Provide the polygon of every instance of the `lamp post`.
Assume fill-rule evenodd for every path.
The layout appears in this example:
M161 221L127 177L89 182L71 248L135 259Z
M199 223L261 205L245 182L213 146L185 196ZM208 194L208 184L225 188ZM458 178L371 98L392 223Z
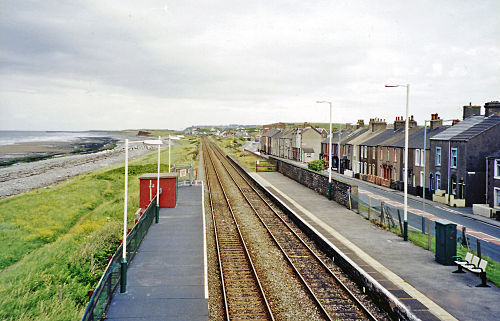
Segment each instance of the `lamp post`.
M328 103L330 107L330 111L329 130L329 145L328 150L329 154L328 171L329 176L328 179L328 199L330 200L333 198L331 197L332 191L332 177L331 173L332 157L332 102L326 101L317 101L317 103Z
M160 146L162 143L160 136L158 140L150 140L129 142L129 140L125 138L125 181L124 185L125 189L124 194L124 223L123 236L122 251L121 270L120 289L120 293L126 293L127 277L127 233L127 211L128 189L128 149L129 143L142 143L150 145L158 145L158 165L157 188L156 223L158 223L159 211L159 188L160 154Z
M407 91L406 99L406 103L405 126L405 140L404 163L404 218L403 235L404 241L408 241L408 230L407 211L407 207L408 185L408 174L407 176L408 170L408 133L409 121L408 117L409 111L409 99L410 84L404 85L385 85L385 87L406 87Z

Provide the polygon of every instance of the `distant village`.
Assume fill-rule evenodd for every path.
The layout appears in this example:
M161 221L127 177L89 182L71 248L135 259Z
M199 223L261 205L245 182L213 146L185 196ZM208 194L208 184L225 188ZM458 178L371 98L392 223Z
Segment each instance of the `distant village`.
M481 114L481 106L464 106L462 120L443 121L438 114L432 114L425 126L418 126L412 115L409 119L408 192L421 197L425 179L426 197L451 206L461 207L476 204L487 204L488 210L495 208L500 210L500 102L495 101L484 104L484 114ZM332 132L332 166L342 174L397 190L403 190L404 153L405 141L405 118L399 116L389 125L385 119L371 118L366 126L363 120L358 120L356 125L347 124L344 128ZM263 126L259 150L261 154L303 163L323 159L328 160L329 137L326 130L306 124L289 129L283 122Z

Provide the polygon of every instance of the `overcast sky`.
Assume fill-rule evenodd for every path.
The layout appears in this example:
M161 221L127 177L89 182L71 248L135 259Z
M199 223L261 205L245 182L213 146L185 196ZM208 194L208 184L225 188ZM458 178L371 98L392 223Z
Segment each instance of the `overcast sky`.
M201 1L57 0L32 1L2 0L0 7L0 130L64 130L154 128L181 129L190 125L239 123L244 124L261 124L280 121L328 122L328 104L316 104L317 99L333 101L335 122L354 122L358 119L384 118L391 122L404 113L406 95L405 88L384 88L384 84L410 84L410 111L420 124L436 111L443 118L461 118L463 104L481 105L500 98L500 1L465 0L291 1L272 0L254 1Z

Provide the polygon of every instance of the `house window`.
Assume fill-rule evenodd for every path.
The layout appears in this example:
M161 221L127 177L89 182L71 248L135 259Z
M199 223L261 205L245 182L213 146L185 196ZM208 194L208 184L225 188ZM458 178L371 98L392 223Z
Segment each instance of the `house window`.
M364 168L363 173L366 174L367 174L367 164L368 163L364 162Z
M500 188L495 188L494 191L494 206L496 207L500 207Z
M390 159L390 155L389 148L387 148L387 158L388 162Z
M457 156L458 152L457 148L451 148L450 168L457 168Z
M394 162L397 162L397 153L395 148L394 151Z
M441 174L438 172L436 172L435 177L435 184L436 188L434 189L439 190L441 189Z
M441 166L441 147L436 147L436 151L435 164L437 166Z
M425 150L423 149L421 149L421 158L420 156L421 162L421 166L424 166L425 164L425 157L424 153L425 155Z
M500 179L500 159L495 159L494 173L494 177L497 179Z
M418 166L420 165L420 151L421 150L417 149L415 151L415 165Z
M380 151L380 159L383 160L383 150L381 146Z
M425 189L424 176L424 172L422 171L420 171L420 186L424 187Z
M376 155L375 148L372 148L372 159L375 159L376 157Z

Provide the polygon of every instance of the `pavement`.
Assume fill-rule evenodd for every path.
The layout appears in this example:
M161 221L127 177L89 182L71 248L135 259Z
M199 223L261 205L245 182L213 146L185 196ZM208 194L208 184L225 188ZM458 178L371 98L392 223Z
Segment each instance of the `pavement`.
M490 288L476 288L480 281L479 277L471 273L461 274L452 273L456 268L452 266L444 266L437 263L433 253L402 240L399 236L379 228L355 213L277 172L251 173L252 176L338 248L394 295L416 315L423 320L497 320L500 313L500 289L492 284Z
M160 213L160 219L158 224L153 223L140 248L134 259L129 266L127 280L127 293L123 294L117 292L114 296L107 314L107 320L166 320L208 320L208 295L205 250L202 186L178 187L178 200L176 208L161 208Z

